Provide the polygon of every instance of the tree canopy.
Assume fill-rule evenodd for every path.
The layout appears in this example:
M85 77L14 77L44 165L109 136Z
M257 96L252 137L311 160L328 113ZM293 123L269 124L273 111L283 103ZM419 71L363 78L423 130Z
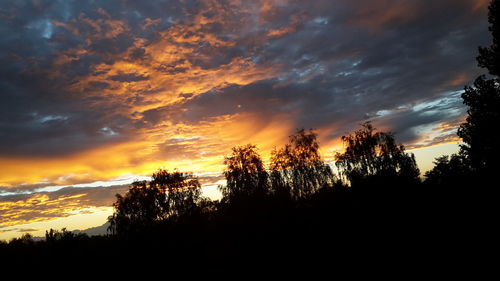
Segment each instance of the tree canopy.
M289 141L283 148L275 149L272 153L270 167L272 184L275 191L284 190L288 190L292 196L297 197L307 196L315 192L321 188L332 184L334 180L333 174L329 165L324 162L319 152L319 145L317 141L317 134L312 130L306 131L302 129L295 134L289 137Z
M478 65L481 67L488 69L489 73L494 76L500 77L500 21L498 18L500 14L500 0L492 0L489 6L489 11L488 20L490 24L489 29L492 35L492 45L488 47L479 47L479 56L477 57Z
M397 145L392 134L384 132L377 132L370 122L361 125L361 128L352 134L342 136L341 139L345 146L345 153L336 153L336 164L341 175L353 185L359 184L371 178L378 177L384 177L385 181L396 178L404 181L408 183L413 183L417 181L420 173L416 163L414 155L406 153L403 145Z
M500 14L500 1L495 0L490 3L489 10L489 19L490 25L489 29L492 33L493 41L490 47L480 47L479 50L480 55L477 57L478 65L487 69L494 78L489 78L484 75L479 76L475 81L472 87L466 86L463 95L462 93L463 102L468 108L466 121L460 127L458 131L458 136L462 138L464 143L461 147L461 152L466 158L471 168L476 172L477 176L484 178L494 174L500 167L498 159L500 159L500 132L499 128L500 120L500 52L499 48L500 38L500 29L498 17Z
M262 160L255 145L249 144L245 146L240 146L232 148L232 154L224 158L224 164L226 165L226 169L223 173L227 181L226 185L220 186L220 189L225 199L229 201L244 197L248 197L264 195L268 192L269 187L268 176Z
M151 181L140 181L134 182L125 195L116 194L117 201L113 205L115 212L109 219L111 232L124 233L137 229L151 227L157 222L193 213L196 209L201 196L200 185L198 179L191 174L178 171L170 172L161 169L154 173Z

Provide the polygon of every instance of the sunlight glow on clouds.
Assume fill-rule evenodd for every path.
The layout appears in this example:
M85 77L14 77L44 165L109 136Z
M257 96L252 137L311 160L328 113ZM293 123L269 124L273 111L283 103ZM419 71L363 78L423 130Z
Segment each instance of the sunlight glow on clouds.
M480 73L474 62L477 46L487 43L485 14L488 0L403 1L321 0L310 1L276 0L247 1L235 0L165 1L112 1L13 1L0 3L0 89L0 196L0 229L74 215L77 210L107 207L114 201L113 191L125 191L125 187L116 188L103 183L135 175L146 178L159 168L187 170L199 174L221 175L223 157L233 146L251 143L257 144L266 162L273 147L283 145L295 129L316 128L324 157L332 161L334 152L342 148L338 138L370 119L378 128L395 132L396 138L410 148L422 148L439 144L457 142L455 132L465 113L460 97L461 88ZM202 179L213 195L221 176L207 177ZM25 225L23 229L36 228Z

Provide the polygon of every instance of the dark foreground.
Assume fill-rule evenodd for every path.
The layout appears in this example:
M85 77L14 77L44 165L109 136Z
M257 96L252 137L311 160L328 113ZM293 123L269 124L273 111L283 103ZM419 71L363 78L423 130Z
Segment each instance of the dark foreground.
M408 189L404 192L367 192L344 187L324 189L307 199L296 201L275 197L258 198L230 206L213 204L212 211L178 219L174 222L166 222L137 230L126 235L89 236L64 232L42 241L19 239L0 244L0 257L4 266L11 264L27 266L36 265L90 265L101 266L114 264L155 265L164 265L171 269L177 266L213 266L217 268L231 266L255 267L259 270L284 264L290 269L314 265L329 265L325 269L348 265L375 264L390 267L432 269L450 265L457 266L480 261L486 266L482 258L493 246L488 242L494 226L487 213L489 204L480 193L471 194L457 188L452 192L437 192L431 188Z

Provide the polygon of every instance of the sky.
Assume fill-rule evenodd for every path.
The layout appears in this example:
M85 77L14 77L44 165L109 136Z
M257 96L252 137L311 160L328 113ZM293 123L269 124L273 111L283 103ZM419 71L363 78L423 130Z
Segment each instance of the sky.
M28 232L40 237L50 228L85 229L103 224L111 213L116 193L124 193L131 181L146 179L159 168L192 172L198 175L207 197L218 198L217 185L222 183L223 158L233 146L254 143L266 161L273 147L281 147L298 128L313 128L317 131L323 157L329 162L342 147L340 137L356 129L363 122L370 121L380 130L389 131L416 156L422 173L431 168L434 157L456 152L459 140L455 132L467 113L460 96L464 86L483 72L476 65L477 47L490 45L487 18L487 0L257 0L168 0L150 1L20 0L0 1L0 239L9 239Z

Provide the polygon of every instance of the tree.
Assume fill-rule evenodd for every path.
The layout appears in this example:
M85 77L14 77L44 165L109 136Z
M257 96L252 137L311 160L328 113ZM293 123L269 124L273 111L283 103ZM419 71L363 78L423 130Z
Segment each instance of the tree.
M491 173L498 168L498 160L500 156L500 133L499 129L500 121L500 86L498 80L491 79L487 79L482 75L475 80L474 87L465 87L465 91L462 95L463 101L468 107L466 122L461 125L458 131L458 136L462 138L464 143L461 147L462 152L466 155L472 168L476 171L486 174Z
M493 40L491 47L479 47L479 55L477 58L478 64L480 67L487 68L490 74L494 76L500 77L500 23L498 17L500 14L500 0L493 0L489 6L489 11L488 20L490 24L489 30L492 34Z
M336 153L336 164L342 176L351 183L351 186L363 185L366 182L379 183L384 182L387 184L395 183L414 184L419 181L419 171L413 154L406 153L403 145L397 145L392 134L384 132L376 132L370 122L362 123L362 128L356 131L352 134L340 137L345 146L346 145L345 153Z
M247 144L249 145L243 146L233 147L231 155L224 158L224 164L226 165L226 169L223 173L227 182L225 186L221 186L219 187L226 201L233 201L238 199L264 195L267 194L269 188L268 175L265 169L261 158L255 145Z
M275 192L285 191L290 193L293 197L298 198L310 195L325 186L331 186L334 180L334 177L330 167L323 161L319 152L319 145L317 141L317 134L312 130L306 132L303 128L289 138L289 143L280 149L275 149L272 153L271 162L270 166L272 187Z
M447 187L456 188L460 186L466 182L469 177L470 173L470 169L464 155L458 154L454 154L450 156L445 156L439 157L435 159L433 169L425 173L426 181L425 179L425 184L442 187Z
M13 238L9 243L9 244L19 246L29 246L34 247L32 246L36 243L35 242L32 235L29 233L25 233L19 238Z
M57 241L60 240L70 240L76 237L76 236L73 232L69 231L65 228L62 228L61 231L55 230L51 228L50 230L45 233L46 242L52 243ZM84 235L86 234L82 234L80 235Z
M147 181L138 181L133 183L125 195L116 194L117 201L113 205L115 213L107 219L111 223L109 228L113 234L117 233L120 234L128 232L134 229L143 228L151 225L155 222L163 218L164 212L162 206L165 194L162 194L161 190L149 187Z
M115 212L108 219L112 233L126 233L135 229L153 226L155 223L169 219L191 214L196 211L198 199L200 201L200 182L191 174L183 173L176 170L172 173L160 169L158 172L153 174L152 181L142 181L134 182L128 191L124 196L117 194L117 200L113 205Z
M490 3L489 10L489 19L490 25L489 29L492 33L493 37L493 44L488 48L479 48L480 55L477 58L478 66L487 68L490 74L494 76L491 80L483 75L478 77L475 81L473 87L466 86L465 91L462 95L464 104L469 107L466 122L461 125L458 131L458 136L462 138L464 143L461 147L461 153L465 155L472 169L482 178L492 176L500 167L498 159L500 158L500 132L499 128L500 120L500 52L499 48L500 36L500 30L499 23L497 18L500 13L500 1L495 0Z
M158 172L153 174L150 185L160 190L162 193L167 195L165 200L162 202L164 211L168 217L175 216L180 216L193 214L198 208L198 204L201 199L201 185L196 177L195 177L190 173L185 173L175 170L172 174L165 170L160 169Z

